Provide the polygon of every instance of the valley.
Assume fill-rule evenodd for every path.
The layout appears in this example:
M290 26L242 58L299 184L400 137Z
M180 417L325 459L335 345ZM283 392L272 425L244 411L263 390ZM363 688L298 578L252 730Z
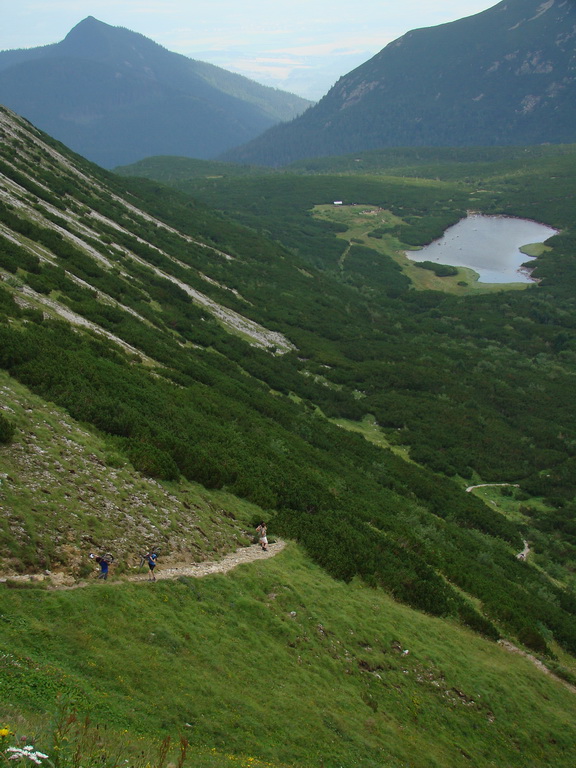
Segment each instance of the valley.
M576 225L575 4L564 0L506 0L467 18L407 32L335 83L317 104L170 50L136 32L89 17L68 23L78 4L50 8L49 23L70 30L59 43L32 42L48 10L25 3L5 13L25 17L31 46L0 51L0 764L20 768L392 768L574 768L576 761ZM119 2L106 7L111 19L161 19L184 46L197 40L209 9L172 3L152 8ZM245 33L274 38L263 10L247 3L226 14L236 24L233 45L213 35L221 55L240 56ZM333 5L328 11L335 21L351 12L368 25L358 39L351 23L338 47L339 57L381 34L373 13ZM282 5L270 7L285 40L277 59L258 60L258 69L295 67L305 48L290 41ZM326 18L316 5L298 19L310 47L324 49ZM496 228L513 227L509 245ZM267 528L267 552L258 542Z
M573 690L576 673L574 487L576 332L574 305L574 146L459 151L458 162L444 161L435 149L368 154L273 172L168 159L108 172L90 164L7 110L2 110L0 284L0 560L2 603L0 630L0 717L12 731L47 749L62 743L61 766L128 763L140 768L184 759L204 768L238 765L422 768L469 765L570 767L574 760ZM559 231L535 257L533 285L480 284L464 273L442 275L413 265L401 254L437 238L468 211L537 219ZM233 551L251 553L254 528L264 518L280 552L196 579L191 574L225 562ZM140 553L159 547L160 569L187 568L153 584L131 583ZM110 582L94 582L93 552L114 552ZM358 206L333 206L341 198Z

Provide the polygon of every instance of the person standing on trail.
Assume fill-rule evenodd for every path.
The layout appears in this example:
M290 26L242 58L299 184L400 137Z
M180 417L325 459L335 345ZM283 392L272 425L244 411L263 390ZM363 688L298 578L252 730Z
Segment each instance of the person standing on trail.
M268 551L267 528L266 524L263 520L255 530L260 534L259 542L261 547L263 551Z
M154 572L154 570L157 564L157 558L158 556L156 552L152 551L145 554L143 559L148 563L149 571L149 579L147 580L155 581L156 579Z
M100 566L100 572L97 579L106 580L108 576L109 566L114 560L114 556L112 554L108 553L101 555L96 555L92 553L88 556L92 559Z
M99 556L94 557L96 563L98 563L100 567L100 572L97 578L103 580L107 580L109 568L109 563L107 559Z

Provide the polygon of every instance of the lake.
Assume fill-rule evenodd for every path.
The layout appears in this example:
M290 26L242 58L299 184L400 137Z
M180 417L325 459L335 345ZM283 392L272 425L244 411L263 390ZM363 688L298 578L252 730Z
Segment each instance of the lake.
M541 243L557 233L555 229L533 221L501 216L489 216L473 214L447 229L442 238L416 252L410 251L405 253L409 259L416 262L429 261L455 266L468 267L479 273L479 282L492 283L531 282L529 270L520 268L522 264L529 261L530 257L522 253L519 248L528 244Z

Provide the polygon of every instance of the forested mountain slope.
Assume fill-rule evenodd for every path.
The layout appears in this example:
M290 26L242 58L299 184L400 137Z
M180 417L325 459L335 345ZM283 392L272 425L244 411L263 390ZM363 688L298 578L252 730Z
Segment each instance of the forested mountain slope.
M130 461L135 469L160 482L191 482L226 492L263 510L277 532L297 539L329 574L348 581L356 576L429 614L457 620L494 640L504 632L544 654L556 647L576 652L575 601L569 574L574 548L571 530L574 431L572 401L574 324L569 302L551 279L543 292L471 298L416 291L393 259L364 246L349 254L343 275L335 267L341 253L335 225L320 223L302 234L317 243L314 260L305 239L287 244L263 236L156 182L119 179L78 158L4 109L2 115L1 293L0 365L18 382L96 431L107 444L107 452ZM2 558L9 568L45 568L48 561L70 568L70 547L81 554L83 530L73 528L67 546L51 546L52 515L70 514L77 501L64 495L46 516L44 504L16 511L17 539L4 527ZM449 216L454 216L470 192L465 186L437 183L432 191L359 178L348 188L359 196L403 194L404 205L432 207L452 202ZM478 478L525 484L524 500L547 494L515 517L463 490ZM333 424L327 416L359 419L372 409L381 425L380 446ZM302 179L296 206L325 200L335 179ZM8 402L1 419L4 461L9 461L19 425ZM260 182L260 198L284 210L286 226L292 221L295 201ZM186 527L187 509L182 498L176 498L173 523L184 548L193 531ZM539 568L516 559L526 535L539 542ZM111 530L101 541L123 555L128 545ZM412 445L409 456L384 446L394 435ZM294 194L294 179L285 179L284 193Z
M314 268L355 292L358 311L343 324L319 316L312 321L300 315L301 324L318 332L304 344L313 360L319 352L324 366L315 369L330 386L338 387L335 403L325 389L321 404L326 413L358 420L371 413L392 445L410 446L410 456L436 470L491 482L519 482L518 509L532 541L539 537L531 527L533 523L558 537L548 550L567 566L574 559L573 452L570 442L559 444L575 428L571 395L574 373L574 214L576 153L573 146L465 149L399 149L301 163L301 168L263 176L234 178L230 167L205 169L173 159L139 164L125 172L157 175L254 229L266 231ZM477 284L461 269L455 277L438 277L412 265L402 251L431 241L470 210L534 218L561 230L530 264L538 283L520 291ZM357 203L350 206L317 205L341 198ZM341 311L344 294L331 311ZM319 334L331 340L330 349Z
M243 147L233 149L222 157L227 160L281 166L301 158L351 153L391 146L483 146L573 142L576 138L576 80L575 76L576 6L571 0L506 0L485 11L461 20L431 28L415 29L385 47L380 53L339 80L319 103L290 123L273 128Z
M210 157L252 138L279 121L292 119L310 104L298 96L265 86L215 66L171 52L146 37L123 28L112 27L89 16L73 28L61 42L37 48L0 52L0 101L82 154L106 168L156 154L180 154L196 157Z

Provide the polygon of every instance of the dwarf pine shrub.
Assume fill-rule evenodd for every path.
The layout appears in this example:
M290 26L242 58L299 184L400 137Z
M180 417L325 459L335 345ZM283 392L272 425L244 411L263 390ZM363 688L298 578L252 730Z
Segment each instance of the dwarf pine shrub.
M0 443L6 443L10 442L14 434L15 428L13 424L0 413Z

